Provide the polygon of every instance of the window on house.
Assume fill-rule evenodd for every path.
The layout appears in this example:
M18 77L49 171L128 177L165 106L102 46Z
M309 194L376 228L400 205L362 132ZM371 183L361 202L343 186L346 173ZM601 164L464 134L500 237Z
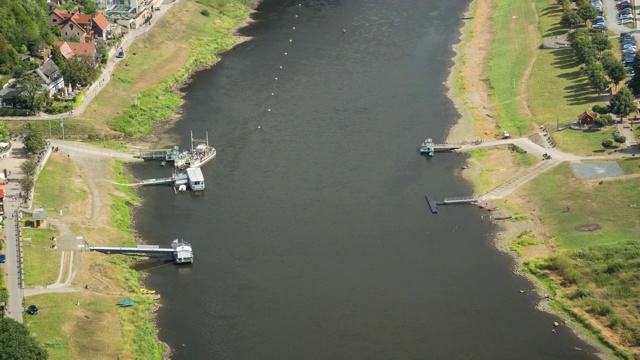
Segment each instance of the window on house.
M72 24L70 24L70 30L74 30L74 25Z

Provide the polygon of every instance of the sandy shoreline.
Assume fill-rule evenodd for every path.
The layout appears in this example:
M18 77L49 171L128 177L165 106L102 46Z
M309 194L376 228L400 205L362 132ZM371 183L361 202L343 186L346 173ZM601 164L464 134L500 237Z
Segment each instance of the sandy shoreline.
M458 43L452 46L454 52L453 63L446 81L447 96L452 102L459 114L459 120L450 128L446 141L452 143L477 139L488 139L493 140L497 125L493 102L489 94L489 89L482 78L487 65L492 46L493 36L490 32L494 6L491 2L473 0L464 14L464 21ZM514 260L513 273L526 278L535 288L534 296L540 298L536 308L563 318L563 326L567 326L582 340L600 350L597 356L604 359L612 358L601 349L605 348L585 329L571 320L568 316L553 309L542 295L548 291L543 283L533 276L523 271L522 266L527 259L512 250L511 245L516 236L526 229L533 229L542 239L546 237L540 234L549 232L533 215L531 220L516 222L501 221L494 233L493 244L498 250L507 254ZM507 197L511 205L520 202L511 195ZM464 71L464 67L470 63L475 65L466 67L477 71ZM525 214L529 211L523 208L524 204L516 204Z

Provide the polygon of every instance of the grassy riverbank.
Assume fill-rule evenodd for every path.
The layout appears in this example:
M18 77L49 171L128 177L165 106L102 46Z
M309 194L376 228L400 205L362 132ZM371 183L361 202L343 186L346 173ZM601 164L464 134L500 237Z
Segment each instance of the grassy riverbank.
M538 277L555 298L551 306L579 323L601 343L611 349L617 357L628 358L640 355L640 322L638 318L640 283L634 280L637 275L636 255L640 244L634 234L640 230L640 218L635 204L640 203L639 178L634 175L640 172L638 158L616 159L628 177L601 181L576 178L569 165L565 163L539 176L506 198L500 209L514 216L514 222L502 222L502 238L498 243L514 250L524 270ZM520 136L530 135L541 124L552 130L558 124L565 125L578 114L605 100L590 88L570 49L544 50L540 48L542 39L565 32L558 24L562 11L556 0L536 0L528 3L505 0L494 0L486 2L474 1L473 13L479 13L466 28L457 58L486 70L476 79L458 65L450 78L451 93L466 120L473 119L476 123L465 126L464 136L477 137L497 134L502 127ZM472 171L463 172L474 185L476 193L483 194L539 161L521 158L507 149L477 151L471 154ZM564 131L552 134L558 149L580 155L606 155L600 144L602 137L615 129L611 128L598 132ZM491 48L485 58L476 49L489 43ZM491 94L485 101L478 102L481 93ZM482 82L487 85L483 93Z
M131 44L125 60L117 64L111 81L94 100L81 117L64 120L65 136L80 136L99 143L124 136L131 137L149 134L160 124L170 123L181 102L177 88L185 82L194 70L210 66L218 60L216 54L235 45L239 39L230 35L231 30L246 22L249 2L242 0L177 1L146 36ZM132 259L120 256L107 256L95 253L84 253L73 285L90 288L70 293L51 293L29 297L26 302L38 304L41 310L39 316L27 317L26 322L32 331L47 348L52 359L85 358L126 358L159 359L165 356L165 348L157 339L157 330L153 323L152 312L157 306L155 301L139 294L143 274L131 269ZM93 173L78 173L76 163L91 167L90 161L65 157L55 153L38 180L34 204L43 206L54 217L63 208L65 224L75 233L83 235L85 240L93 244L130 245L135 243L132 227L132 208L141 201L129 187L107 184L91 177L100 176L122 183L133 182L127 175L122 163L103 159ZM52 265L45 275L32 274L33 284L46 285L51 281ZM117 308L114 303L125 298L136 300L138 304L129 308ZM61 127L55 122L50 129L54 136L61 136ZM48 122L38 122L45 135L50 131ZM59 253L47 248L54 256L60 261ZM12 124L14 132L21 124Z
M82 255L82 263L76 263L77 275L72 284L80 289L85 284L91 284L89 289L65 293L51 293L27 297L27 303L37 304L40 310L39 316L26 316L25 321L30 329L47 348L52 359L89 358L130 358L161 359L164 347L158 342L151 316L155 301L138 293L142 274L130 268L131 260L120 256L108 256L92 253ZM77 221L73 227L79 235L91 234L90 228L106 235L100 240L115 245L133 244L130 207L140 201L127 187L113 188L110 222L106 224L98 223L88 225L86 209L89 191L86 184L81 179L81 174L71 158L54 153L41 173L36 184L34 203L46 209L50 216L58 218L58 209L64 209L65 216ZM41 229L25 229L25 281L28 286L44 286L54 283L58 274L61 250L52 250L50 237L61 234L53 227ZM130 182L121 163L114 163L115 181ZM135 307L125 309L117 308L114 304L125 297L138 301ZM66 240L59 237L57 243L60 248ZM87 235L86 240L90 242L97 240ZM65 265L64 279L68 275ZM28 224L29 218L23 218Z

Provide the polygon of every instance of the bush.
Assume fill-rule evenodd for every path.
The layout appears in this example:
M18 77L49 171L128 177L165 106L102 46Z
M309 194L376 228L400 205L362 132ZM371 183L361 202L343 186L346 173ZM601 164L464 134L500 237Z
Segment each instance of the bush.
M210 13L208 9L202 9L200 13L204 16L209 17L210 15Z
M588 288L580 286L572 293L567 297L572 300L582 298L590 297L592 294L590 290Z
M606 316L610 315L613 311L612 307L608 305L606 305L594 304L591 309L593 313L598 315L601 316Z
M606 148L611 147L613 144L613 140L609 139L607 139L602 141L601 145Z
M605 126L611 125L615 122L614 121L611 115L607 114L604 114L595 119L594 121L596 124L604 127Z
M592 107L592 111L602 115L610 113L609 112L609 107L607 106L602 106L597 104Z
M615 135L613 139L616 143L620 143L621 144L626 142L626 137L622 135Z

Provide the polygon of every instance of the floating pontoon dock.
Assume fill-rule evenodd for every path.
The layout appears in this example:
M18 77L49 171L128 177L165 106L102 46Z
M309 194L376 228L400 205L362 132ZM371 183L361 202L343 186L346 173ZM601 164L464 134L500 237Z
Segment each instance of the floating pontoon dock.
M455 197L445 198L443 202L443 204L449 205L450 204L465 204L479 202L480 200L479 198L472 196L469 196L465 197Z
M438 213L437 203L433 197L429 195L425 195L425 197L431 210L431 212L435 214Z
M136 247L110 247L88 246L88 251L95 251L107 254L141 255L145 255L153 257L165 258L169 258L173 257L176 263L193 263L193 252L191 246L182 240L175 239L171 244L171 248L162 248L158 245L140 245Z

